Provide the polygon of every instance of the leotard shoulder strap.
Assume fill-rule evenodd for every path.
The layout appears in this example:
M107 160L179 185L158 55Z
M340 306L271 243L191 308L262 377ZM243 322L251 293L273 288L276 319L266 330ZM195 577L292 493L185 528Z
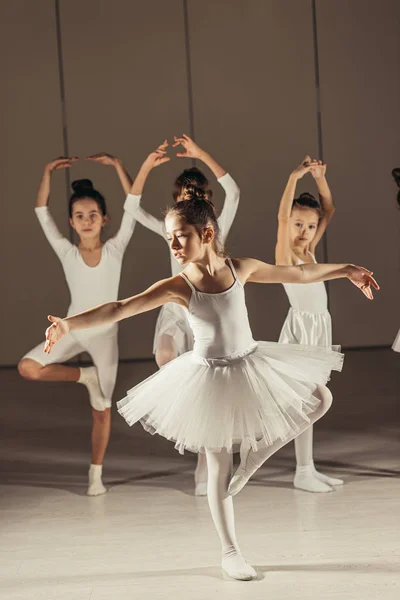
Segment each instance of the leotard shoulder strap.
M196 293L196 289L195 288L188 278L186 274L184 272L180 272L179 274L186 282L190 288L191 288L192 292Z

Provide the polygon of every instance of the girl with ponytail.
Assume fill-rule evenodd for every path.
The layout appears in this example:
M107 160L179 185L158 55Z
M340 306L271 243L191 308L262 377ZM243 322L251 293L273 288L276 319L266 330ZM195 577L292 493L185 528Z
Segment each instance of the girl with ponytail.
M135 227L135 220L129 211L130 199L126 201L124 214L119 231L115 236L104 243L101 238L102 231L108 220L106 201L88 178L72 182L72 194L69 201L69 222L79 238L76 246L60 233L48 209L52 171L71 167L78 157L60 157L46 165L37 197L35 212L45 236L60 260L70 292L71 299L68 315L87 309L93 305L117 299L121 268L124 253ZM19 373L26 379L36 381L63 381L83 384L87 388L92 409L92 455L87 493L90 497L107 492L102 481L102 464L110 436L111 402L118 366L117 324L108 324L89 331L71 332L57 348L55 353L50 356L43 351L43 342L26 354L18 365ZM126 194L130 190L131 180L120 160L107 154L101 153L88 158L102 164L114 166ZM91 356L94 366L83 368L62 364L85 350Z

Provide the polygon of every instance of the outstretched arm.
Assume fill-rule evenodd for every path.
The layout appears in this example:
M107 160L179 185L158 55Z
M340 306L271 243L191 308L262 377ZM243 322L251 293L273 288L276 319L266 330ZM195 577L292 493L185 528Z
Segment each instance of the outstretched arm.
M292 211L293 202L296 191L297 181L302 178L305 174L309 172L319 163L312 161L310 157L306 156L304 160L290 175L281 199L278 214L278 231L275 255L275 260L278 265L293 265L293 255L290 242L290 218Z
M315 180L318 188L319 197L322 211L322 215L317 228L316 234L310 246L310 250L314 255L316 247L327 229L329 223L335 212L334 200L326 178L326 169L327 165L318 160L318 165L311 169L311 173Z
M103 304L73 316L62 319L51 315L47 318L53 323L46 331L45 353L50 353L54 344L58 342L70 331L85 329L101 325L114 323L141 313L149 311L169 302L174 302L187 307L189 302L190 290L181 277L177 276L156 282L144 292L123 300Z
M377 290L380 287L372 276L372 272L364 268L350 264L305 264L293 266L274 266L255 259L239 259L237 269L241 280L245 282L266 283L299 283L304 284L325 281L342 278L347 278L363 292L371 301L373 297L371 286Z
M60 157L46 164L37 195L35 210L38 219L46 237L53 249L61 260L65 254L70 248L71 244L61 233L51 215L48 206L50 193L51 175L54 170L65 168L69 168L77 160L77 157Z

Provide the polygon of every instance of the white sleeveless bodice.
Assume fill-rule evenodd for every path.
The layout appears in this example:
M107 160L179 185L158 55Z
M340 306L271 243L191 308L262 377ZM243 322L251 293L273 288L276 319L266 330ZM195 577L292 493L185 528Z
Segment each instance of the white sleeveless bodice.
M228 289L219 293L207 293L198 291L184 273L180 273L190 287L192 291L188 312L188 318L194 337L194 354L202 358L209 359L243 356L257 345L253 338L249 322L245 298L244 288L237 276L236 272L230 259L227 260L234 277L234 284Z
M328 311L328 302L326 289L323 282L315 282L317 283L303 284L283 284L285 290L292 308L301 312L318 313L323 313ZM314 255L310 251L310 255L315 263L317 262ZM306 263L298 258L298 265Z

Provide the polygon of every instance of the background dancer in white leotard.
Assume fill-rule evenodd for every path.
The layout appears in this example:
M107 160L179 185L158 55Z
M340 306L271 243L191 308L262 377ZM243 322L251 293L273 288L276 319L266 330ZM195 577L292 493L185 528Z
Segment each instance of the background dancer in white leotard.
M219 229L214 210L206 200L204 190L192 189L192 199L175 205L167 213L166 230L171 250L178 262L186 267L181 274L158 282L142 293L125 300L109 303L66 319L50 316L51 325L46 332L46 351L51 352L54 346L68 334L85 328L114 323L173 301L187 310L195 341L193 350L178 357L147 379L128 391L127 396L117 404L119 411L130 425L140 421L145 429L175 442L175 446L182 454L185 449L206 454L209 468L208 485L208 502L222 551L222 569L234 579L249 580L256 577L256 571L243 558L236 536L232 494L236 494L265 460L329 409L333 397L325 385L332 369L340 370L343 356L330 349L254 341L248 319L244 288L245 282L266 283L305 283L347 277L372 300L371 285L378 287L368 271L353 265L327 265L311 264L288 267L273 266L254 259L228 259L220 243ZM235 444L241 444L241 465L230 483L231 454Z
M315 255L316 248L324 233L335 211L332 195L326 179L326 165L307 156L301 165L292 172L280 203L278 218L278 238L276 248L276 265L296 265L316 262ZM282 329L279 339L279 343L300 344L328 347L332 347L332 329L326 290L323 281L307 285L284 284L291 307ZM313 460L313 428L311 427L295 439L296 469L294 480L294 487L311 492L332 492L332 487L343 484L342 480L326 476L316 470ZM307 173L311 173L315 180L318 188L320 203L310 194L305 193L295 200L296 183Z
M104 244L101 240L101 232L108 219L105 201L102 195L94 189L90 180L79 180L72 183L73 191L69 204L70 223L79 238L78 246L74 245L59 232L48 208L51 175L54 170L70 167L76 158L61 157L46 165L37 198L35 211L45 235L61 262L70 292L71 300L68 315L83 310L93 305L117 299L122 261L125 250L134 230L135 221L130 212L125 211L118 233ZM65 337L51 357L44 353L43 342L25 355L18 365L19 373L26 379L38 381L68 381L84 384L88 389L93 418L92 433L92 457L89 475L88 495L98 495L106 492L102 479L102 465L110 435L111 403L118 367L117 325L111 324L86 332L75 332ZM130 178L119 160L107 154L99 154L88 158L104 164L111 164L115 167L125 192L129 191ZM94 366L82 368L60 364L85 351L92 357ZM128 199L125 205L126 210L132 201Z
M171 302L162 307L157 320L154 339L154 352L157 364L160 368L171 360L193 348L193 336L184 310L178 305ZM206 152L202 149L186 134L181 137L175 137L173 147L182 145L185 151L177 153L177 157L190 158L200 160L212 171L225 192L225 200L223 208L218 218L222 241L225 242L235 217L239 203L240 191L232 177ZM151 169L152 159L144 163L139 173L130 197L137 208L132 214L139 223L161 236L167 241L164 220L156 218L145 211L140 204L141 196L144 184ZM175 181L173 196L176 203L185 200L188 193L194 187L203 190L210 201L212 194L208 181L204 174L197 168L191 168L184 171ZM199 454L195 475L195 495L207 495L207 462L204 454ZM178 274L183 268L171 255L171 271L173 275ZM167 140L158 149L164 152L168 145Z
M400 188L400 174L400 168L396 168L392 170L392 175L396 183L398 188ZM395 339L392 346L392 349L397 352L400 352L400 330L399 330ZM399 190L397 194L397 201L400 208L400 189Z

